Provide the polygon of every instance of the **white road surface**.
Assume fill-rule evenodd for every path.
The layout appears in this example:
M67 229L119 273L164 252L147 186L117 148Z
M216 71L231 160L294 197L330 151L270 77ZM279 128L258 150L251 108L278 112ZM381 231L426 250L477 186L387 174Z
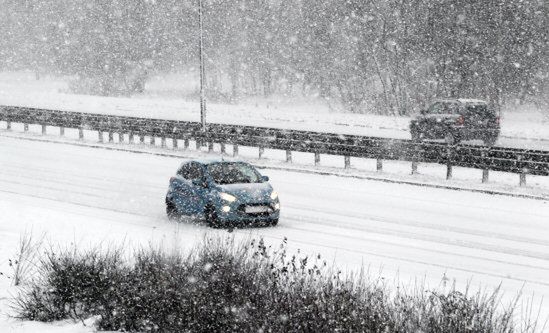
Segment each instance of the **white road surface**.
M430 288L455 281L459 289L469 284L473 287L495 288L501 285L506 303L520 291L537 302L549 296L549 203L545 201L421 187L364 180L279 171L266 169L261 172L269 175L272 184L280 194L282 205L282 216L278 227L238 229L232 234L238 239L263 236L270 245L277 246L287 236L290 249L313 255L318 253L343 271L358 270L362 265L394 283L407 285L415 280L422 281ZM208 234L228 235L227 231L210 229L204 225L170 222L164 215L164 197L169 178L182 161L174 158L112 151L0 137L0 272L5 270L21 233L30 230L35 234L44 234L51 244L87 246L104 246L124 244L128 247L152 243L189 248ZM9 281L0 276L0 288L7 288ZM542 316L549 315L549 305L542 304Z

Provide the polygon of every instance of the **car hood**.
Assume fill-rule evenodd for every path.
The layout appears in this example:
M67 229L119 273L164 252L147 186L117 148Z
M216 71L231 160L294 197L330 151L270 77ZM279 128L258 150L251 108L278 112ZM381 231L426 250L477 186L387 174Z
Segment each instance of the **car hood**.
M260 202L271 201L270 196L273 190L271 185L269 183L265 182L266 183L236 184L217 185L220 191L233 195L241 202Z

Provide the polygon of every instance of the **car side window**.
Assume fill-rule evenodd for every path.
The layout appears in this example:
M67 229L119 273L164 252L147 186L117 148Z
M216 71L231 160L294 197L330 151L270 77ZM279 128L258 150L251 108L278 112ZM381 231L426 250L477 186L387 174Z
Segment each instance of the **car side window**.
M430 108L429 109L429 113L432 114L457 114L459 111L459 107L457 104L449 102L450 103L441 102L437 102L433 104L432 104Z
M179 170L177 171L177 175L178 175L186 179L189 179L189 164L184 164L186 165L181 166Z
M428 112L428 113L433 114L439 114L443 112L444 108L444 104L439 102L436 102L429 107Z
M196 163L191 163L190 165L189 163L188 176L186 179L194 180L195 179L202 179L204 175L204 173L202 167Z

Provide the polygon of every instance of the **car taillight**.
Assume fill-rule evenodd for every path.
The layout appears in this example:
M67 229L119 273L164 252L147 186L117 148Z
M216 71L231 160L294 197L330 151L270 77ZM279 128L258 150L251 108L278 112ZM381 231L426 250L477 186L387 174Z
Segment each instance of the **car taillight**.
M456 120L456 125L464 125L464 118L461 114Z

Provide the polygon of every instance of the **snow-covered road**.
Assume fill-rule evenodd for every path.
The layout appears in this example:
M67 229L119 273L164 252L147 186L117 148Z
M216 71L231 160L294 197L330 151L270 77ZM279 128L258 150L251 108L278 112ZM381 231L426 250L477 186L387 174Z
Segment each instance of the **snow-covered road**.
M277 228L238 229L233 234L237 238L262 235L270 244L277 245L287 236L289 248L311 254L318 253L342 270L357 269L363 264L388 279L396 279L405 284L415 279L424 281L430 286L438 286L444 277L462 287L468 283L493 288L501 284L508 300L521 290L529 296L549 298L549 202L356 179L308 174L266 169L261 172L270 176L271 182L281 195L282 213L280 224ZM0 271L4 270L21 232L31 230L35 233L45 232L52 243L89 245L123 243L129 245L158 243L189 247L207 234L227 234L225 230L212 230L203 225L171 222L164 217L164 198L168 180L182 160L166 157L113 151L0 137ZM0 287L9 282L3 280Z

